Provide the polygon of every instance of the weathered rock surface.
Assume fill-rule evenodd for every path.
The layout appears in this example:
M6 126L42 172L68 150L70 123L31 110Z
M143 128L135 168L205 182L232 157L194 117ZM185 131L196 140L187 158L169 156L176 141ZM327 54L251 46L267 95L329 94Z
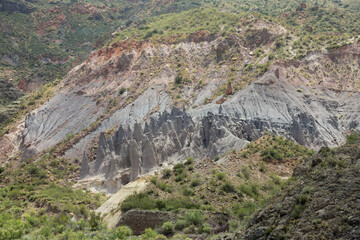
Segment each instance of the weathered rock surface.
M352 63L352 58L359 56L360 47L356 44L332 53L313 54L300 61L278 62L271 67L266 74L235 94L221 97L205 105L204 101L214 95L220 87L228 85L229 72L235 64L240 66L236 76L241 79L243 67L255 60L240 35L232 35L227 38L208 36L197 38L195 34L184 41L178 43L154 45L150 42L122 41L95 53L84 63L73 69L58 87L56 95L41 107L29 115L26 120L20 149L28 157L57 145L70 134L77 134L95 124L96 128L88 132L65 151L65 157L74 160L83 159L81 169L81 181L86 181L86 186L90 188L89 179L101 179L105 181L95 181L93 187L115 193L121 186L161 167L184 159L188 156L199 157L220 155L233 148L241 148L248 142L259 138L264 131L285 136L310 147L337 146L344 142L346 131L352 129L359 130L360 115L359 94L355 87L358 82L357 75L345 65ZM285 33L286 29L264 32L261 26L261 33L253 41L255 45L261 44L265 52L269 50L275 35ZM342 63L345 75L350 77L340 86L337 73L325 74L328 70L319 68L319 64L328 65ZM176 88L173 82L178 73L179 66L192 82ZM297 74L306 71L313 73L315 85L309 79ZM175 109L173 105L177 105L184 110ZM251 33L245 31L246 36L250 37Z
M81 174L81 179L97 176L102 176L107 181L117 182L120 186L134 180L143 175L155 170L160 166L170 164L190 156L195 157L213 157L224 153L234 148L238 149L243 147L247 142L255 140L261 136L263 131L286 136L293 139L301 144L317 148L324 146L337 146L344 142L344 129L358 128L359 116L359 106L353 104L359 97L358 92L347 98L347 92L336 96L334 92L326 91L322 93L320 97L313 94L307 89L299 93L295 87L276 78L275 74L267 74L246 89L237 93L232 99L221 105L211 104L188 112L184 110L174 109L169 113L165 112L145 123L143 127L139 124L135 124L133 128L126 128L120 127L116 133L107 139L101 134L95 160L91 163L87 157L83 159ZM356 109L348 111L343 111L344 106ZM106 188L107 191L118 190ZM342 113L343 117L339 118Z
M107 224L107 226L112 228L116 227L119 223L121 216L121 212L119 209L119 207L124 200L131 195L135 194L136 193L144 191L148 184L148 182L144 179L140 179L138 180L130 183L124 186L115 194L99 207L96 211L96 213L99 213L104 219L104 220Z
M31 146L40 152L55 145L65 138L69 134L75 134L88 127L91 123L95 122L98 116L102 113L103 109L101 106L97 106L95 102L89 97L75 94L65 94L59 93L47 103L32 113L27 116L25 123L25 129L23 133L23 139L19 149L26 149Z
M144 233L146 228L160 229L163 223L167 221L171 221L175 222L183 216L184 212L177 214L173 212L152 211L138 210L131 210L123 214L117 226L125 225L130 227L135 235L139 235ZM203 212L206 217L206 221L215 233L224 232L230 229L228 224L229 216L223 213Z

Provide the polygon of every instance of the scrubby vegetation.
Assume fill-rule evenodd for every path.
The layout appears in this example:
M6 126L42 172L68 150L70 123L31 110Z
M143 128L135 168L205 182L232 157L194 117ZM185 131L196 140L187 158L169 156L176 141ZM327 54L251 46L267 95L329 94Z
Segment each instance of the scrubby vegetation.
M306 157L310 157L314 152L306 147L299 145L288 139L286 139L280 136L271 135L266 133L265 136L257 143L253 143L249 144L242 154L246 157L249 154L259 154L263 160L268 162L273 161L282 161L286 159L297 159Z
M132 209L179 212L183 215L183 210L190 214L175 222L166 222L158 232L166 235L184 233L212 233L206 224L206 220L196 220L204 212L221 212L231 215L231 223L235 229L244 228L247 222L259 208L284 188L289 183L280 176L289 176L294 165L289 165L287 172L278 172L276 165L286 162L301 162L305 157L304 152L308 152L310 157L313 153L307 149L281 137L265 134L260 140L254 143L241 152L231 151L226 155L221 157L229 160L220 164L213 159L201 160L201 162L190 157L183 163L178 163L172 169L165 169L158 175L153 176L150 180L151 186L144 192L128 197L121 205L121 211L126 212ZM267 150L285 151L289 152L283 156L280 163L276 161L264 161L261 152ZM193 214L195 219L190 225L189 219Z
M325 147L306 161L296 167L291 185L287 185L281 193L277 195L257 217L258 221L253 221L248 227L247 236L251 237L281 239L293 238L336 239L347 239L360 234L356 229L358 221L352 216L358 216L360 212L360 206L356 201L358 194L358 187L357 183L360 179L358 163L359 164L359 133L353 133L348 136L348 141L345 145L332 149ZM266 229L262 234L256 235L256 230L262 227ZM300 233L299 229L308 229Z
M107 236L111 239L116 239L122 230L117 229L113 230L108 229L100 223L100 218L91 211L97 208L104 200L104 196L97 194L93 194L88 191L79 189L73 189L71 180L76 172L78 167L64 159L57 159L43 158L37 162L28 163L26 162L22 163L20 167L12 170L8 164L5 171L0 174L0 181L3 185L0 189L0 208L1 212L0 221L0 239L19 239L25 236L31 239L71 239L94 239L90 236L95 236L95 239L103 239L103 236Z

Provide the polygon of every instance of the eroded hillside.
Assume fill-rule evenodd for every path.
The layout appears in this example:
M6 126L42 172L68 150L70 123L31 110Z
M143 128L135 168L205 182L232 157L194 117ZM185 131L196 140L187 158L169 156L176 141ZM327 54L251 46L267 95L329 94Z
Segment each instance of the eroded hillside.
M356 157L343 151L350 145L332 151L325 147L337 147L344 144L349 133L360 130L359 73L360 40L356 28L350 28L345 24L358 22L356 12L358 5L352 1L337 2L329 1L298 3L294 1L260 1L214 1L195 4L191 1L123 1L101 4L96 1L87 3L65 2L54 8L37 2L1 2L1 10L9 12L1 17L32 17L41 27L36 34L51 42L50 52L69 55L65 63L53 62L52 57L41 53L34 63L37 67L73 64L78 66L71 69L62 80L57 80L42 86L38 91L25 95L15 87L16 81L0 81L4 98L1 104L11 106L7 110L2 108L0 114L12 111L17 118L1 125L0 171L2 208L6 209L6 217L0 220L0 224L19 225L13 229L27 229L14 233L0 229L0 238L8 234L33 236L40 227L44 237L80 236L80 229L88 238L94 230L98 236L116 237L120 234L131 235L126 229L108 230L100 224L100 218L93 212L90 217L87 209L95 210L105 197L98 195L94 201L88 200L94 195L89 191L68 190L72 187L115 195L98 212L105 208L113 226L119 225L120 219L145 218L147 210L157 210L149 215L181 223L196 215L201 223L188 222L177 232L198 238L230 230L230 237L257 238L297 236L306 228L310 229L308 237L357 236L356 228L329 229L325 225L340 221L337 215L330 221L309 227L299 211L306 210L314 190L295 188L304 179L313 185L312 172L318 165L318 158L328 157L336 151L340 154L322 164L328 174L335 170L340 173L339 179L349 175ZM272 214L276 209L268 205L257 214L245 231L247 220L272 197L275 202L287 193L292 199L285 217ZM143 191L147 185L148 192L129 197L124 206L112 206L124 200L121 191L135 193L138 178ZM27 68L12 66L15 60L5 56L7 63L4 77ZM73 18L77 19L74 24L95 34L77 36L69 21ZM50 219L32 220L36 214L28 209L38 209L50 214ZM286 189L283 182L303 159L303 165L297 168L293 182ZM70 218L73 223L68 231L50 226L55 221L64 229ZM144 239L157 232L136 229L136 235L145 232ZM16 208L7 207L14 200L22 213L16 214ZM313 152L307 149L321 150L315 159L309 160ZM100 33L109 33L107 37L94 43ZM71 45L66 45L66 38L82 43ZM202 183L197 171L212 183ZM314 187L324 191L321 178ZM135 204L150 200L146 208ZM195 190L202 192L200 200L193 194ZM221 170L230 175L225 178L217 172ZM50 60L50 64L40 63L45 57ZM145 183L148 176L156 174L150 182ZM77 62L71 55L82 54ZM141 18L145 8L150 6L150 10ZM30 87L23 81L19 81L21 87ZM314 202L310 209L321 209ZM349 214L350 226L356 221ZM252 178L246 177L250 172L244 168L251 168ZM64 37L58 43L56 33ZM166 226L157 226L159 234ZM26 41L15 46L29 46ZM23 50L9 48L9 53ZM309 161L317 163L309 169ZM37 81L38 77L30 74L32 80ZM323 24L336 20L334 25ZM345 193L338 191L342 200ZM26 206L21 205L21 200L26 200ZM347 208L354 206L350 200ZM82 63L81 56L88 56ZM161 171L168 175L156 175ZM185 196L184 201L175 199ZM179 218L177 211L185 216ZM58 193L67 192L63 197ZM284 136L287 140L274 135Z
M50 151L54 157L63 156L73 161L83 161L81 178L86 186L113 192L118 190L122 185L154 170L161 165L170 164L190 156L199 157L220 155L232 148L242 148L247 143L260 137L263 131L284 135L304 145L315 148L323 146L336 146L344 142L346 131L359 128L359 107L356 103L359 97L358 67L359 47L357 38L347 45L331 51L326 50L308 54L304 59L280 59L278 42L293 34L285 28L267 20L238 18L237 23L232 20L227 23L229 29L238 29L223 36L216 33L217 29L144 40L133 39L121 40L99 50L90 56L87 61L70 71L64 80L54 88L55 95L25 119L24 128L18 131L17 143L9 141L11 134L3 139L5 144L14 146L14 152L18 148L24 152L20 159L37 158ZM211 8L203 13L222 14ZM283 47L283 51L289 51L290 42ZM339 75L347 80L339 80Z

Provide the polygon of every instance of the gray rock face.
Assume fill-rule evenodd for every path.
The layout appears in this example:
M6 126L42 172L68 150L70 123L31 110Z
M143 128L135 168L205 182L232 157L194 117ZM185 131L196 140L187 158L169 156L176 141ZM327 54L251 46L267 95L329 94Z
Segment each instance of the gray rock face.
M165 112L153 117L142 126L138 124L126 129L120 127L112 137L106 139L104 134L101 134L95 162L90 162L85 156L81 173L81 179L98 176L106 181L113 181L124 184L152 171L162 166L183 160L189 156L198 158L220 155L234 148L239 149L243 147L250 141L255 140L261 136L263 131L285 136L292 139L301 144L316 148L323 146L336 146L343 143L345 138L344 129L359 128L359 106L354 104L359 97L358 93L352 94L350 98L347 92L336 95L334 92L326 91L322 92L320 96L311 93L310 89L304 88L302 92L298 91L294 86L280 80L273 74L268 74L244 90L239 92L230 100L220 105L212 104L188 111L174 108L169 112ZM106 189L112 191L118 189Z
M359 106L357 102L359 98L359 93L348 93L350 92L337 93L326 90L317 94L312 93L312 89L303 87L301 92L294 86L284 81L279 80L275 75L270 73L266 75L244 90L239 92L229 101L221 105L208 105L200 109L191 112L194 117L201 118L211 112L239 119L241 121L255 124L247 132L260 131L268 131L276 134L280 134L293 139L300 144L316 148L323 146L336 146L344 142L344 130L359 128Z
M139 124L135 124L133 128L125 129L121 126L112 137L106 140L104 134L100 134L99 145L94 162L90 162L86 156L84 157L81 170L81 179L94 176L101 176L110 181L114 180L120 182L122 185L135 180L141 175L148 173L160 166L170 164L180 160L184 160L187 156L198 157L213 157L226 149L237 147L242 148L248 141L234 132L235 128L229 130L228 125L234 124L231 119L210 114L198 122L194 122L189 114L174 107L171 112L165 112L156 117L150 119L149 123L145 123L144 128Z
M51 147L58 143L62 140L70 133L76 134L93 123L102 112L101 108L96 106L96 102L92 101L89 97L73 94L63 95L65 94L58 94L47 103L27 117L25 123L25 130L23 134L23 138L20 149L26 149L29 144L34 148L36 148L38 152Z

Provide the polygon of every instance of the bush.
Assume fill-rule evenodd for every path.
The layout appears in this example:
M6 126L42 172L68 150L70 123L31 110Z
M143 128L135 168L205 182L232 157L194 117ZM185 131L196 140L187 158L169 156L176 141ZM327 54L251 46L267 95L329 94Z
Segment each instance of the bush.
M247 185L244 184L240 185L240 191L245 194L251 197L256 197L254 196L258 195L258 191L256 186L254 185Z
M72 133L69 133L66 137L65 141L67 142L76 136Z
M352 144L356 143L359 138L360 134L359 132L355 132L357 133L352 133L352 134L347 136L346 139L347 144Z
M251 171L249 167L245 166L243 166L241 171L244 176L247 180L249 179L251 175Z
M175 83L176 85L180 85L183 81L183 79L181 75L177 75L175 78Z
M184 171L184 165L181 163L179 163L175 165L173 171L176 176L182 174Z
M95 231L99 229L101 220L100 214L96 214L95 212L91 212L90 215L90 217L89 224L92 231Z
M162 177L163 179L167 179L171 177L172 173L173 172L169 169L164 169L162 172Z
M194 163L194 158L190 157L189 156L186 160L185 165L190 165Z
M183 195L186 196L194 196L195 194L194 190L191 189L186 187L186 188L183 189Z
M151 177L150 182L155 185L157 185L157 178L155 177Z
M132 209L137 209L148 210L155 209L156 207L156 200L155 200L151 198L147 195L143 193L141 193L139 194L130 196L123 202L121 206L121 210L122 212L126 212Z
M179 231L182 231L185 227L186 229L186 224L187 224L185 220L178 220L175 224L174 228Z
M193 225L197 226L201 226L205 221L206 217L199 211L186 211L185 214L185 222L187 226Z
M254 203L250 201L247 201L242 204L235 204L232 209L233 213L238 217L242 219L243 218L247 216L249 216L255 212L256 208L255 204Z
M162 225L162 233L166 235L170 235L174 233L174 224L170 221L166 222Z
M199 234L200 234L204 233L209 234L212 232L212 228L206 223L205 223L199 228L199 232L198 230Z
M185 180L186 178L186 174L184 173L181 174L176 176L175 179L176 182L180 182Z
M123 87L119 90L119 94L122 95L126 90L127 89Z
M156 185L160 190L171 193L172 191L172 187L169 185L163 182L158 182L158 184Z
M216 178L217 176L218 180L224 180L226 176L226 174L222 172L218 172L217 174L216 172Z
M182 209L199 209L200 205L191 201L187 199L175 198L164 200L158 200L151 198L149 195L142 193L130 196L126 199L124 201L121 206L121 210L122 212L126 212L132 209L151 210L155 209L171 211L171 210Z
M121 226L115 229L114 237L117 239L121 239L120 240L126 239L126 238L131 236L132 234L132 230L127 226Z
M293 211L292 214L292 218L295 219L299 219L301 215L305 208L305 206L300 204L299 204L295 206Z
M264 163L266 162L261 161L260 163L259 170L262 172L266 172L267 168L266 164Z
M272 148L267 148L265 149L261 152L262 159L263 158L265 160L283 160L284 158L284 154L279 151L279 150Z
M191 181L190 186L193 188L198 186L201 185L201 180L199 179L195 179Z
M226 182L225 184L221 186L221 190L228 193L235 192L236 192L235 186L233 186L230 182Z

